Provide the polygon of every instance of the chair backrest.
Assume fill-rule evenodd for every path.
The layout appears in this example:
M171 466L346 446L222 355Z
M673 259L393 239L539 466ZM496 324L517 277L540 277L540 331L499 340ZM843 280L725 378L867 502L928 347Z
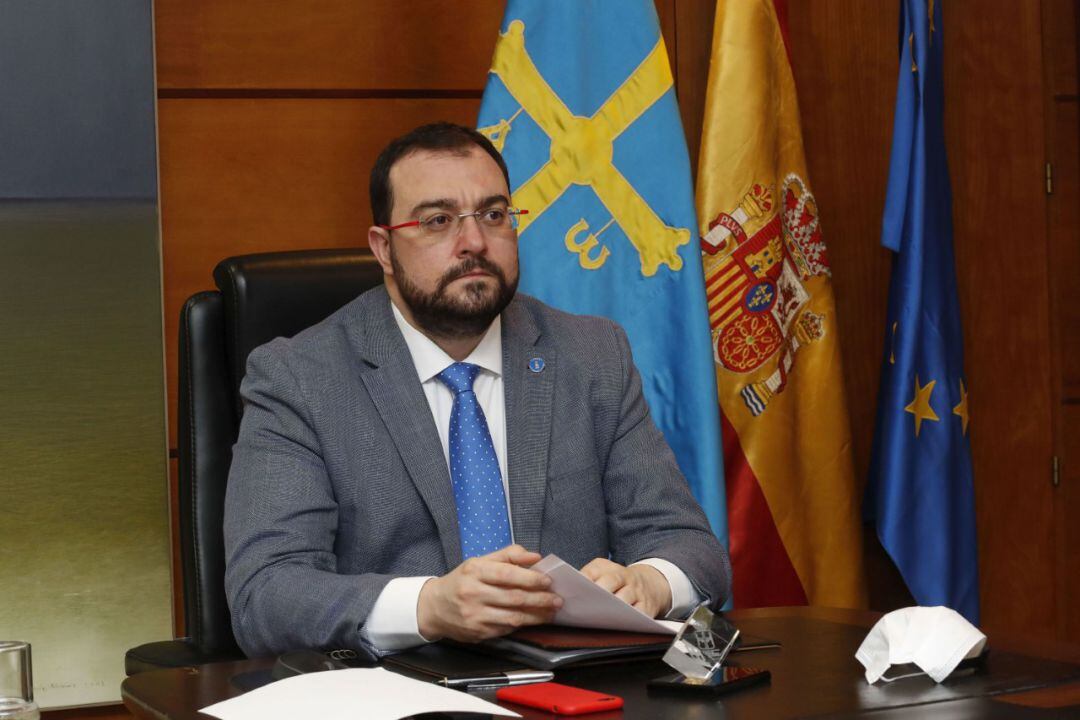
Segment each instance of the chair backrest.
M249 351L278 336L291 336L331 314L352 299L383 281L381 268L368 250L317 250L246 255L225 259L213 270L218 292L201 292L191 297L181 310L178 426L179 452L179 507L186 631L192 642L207 655L240 654L232 632L224 588L223 512L226 483L242 410L239 389Z

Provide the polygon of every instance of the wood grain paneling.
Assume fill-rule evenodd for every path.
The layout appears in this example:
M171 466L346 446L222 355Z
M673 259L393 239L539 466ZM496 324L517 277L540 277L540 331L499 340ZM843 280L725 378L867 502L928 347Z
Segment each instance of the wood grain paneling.
M1054 518L1050 483L1052 406L1045 192L1043 178L1045 140L1041 121L1043 98L1040 17L1039 4L965 0L944 5L946 131L952 181L957 273L964 326L980 551L980 581L983 625L1050 635L1055 614Z
M363 0L325 0L300 4L286 0L156 0L155 9L159 88L270 88L400 90L418 90L431 95L440 90L483 89L504 4L490 0L448 3L441 0Z
M1050 633L1054 614L1054 526L1049 480L1051 411L1046 250L1042 178L1043 138L1039 122L1042 96L1038 5L999 4L998 11L1013 13L1009 24L998 23L991 3L967 1L945 5L947 139L953 184L956 251L973 411L973 450L976 478L984 618L988 625L1041 633ZM893 4L837 0L789 4L791 51L798 85L809 166L833 265L859 479L865 478L873 429L890 258L878 245L896 84L896 9ZM1021 226L1020 239L994 229L1010 226Z
M787 3L790 53L797 86L809 177L817 200L831 264L851 426L857 486L862 489L868 476L883 344L891 254L880 246L881 216L886 189L897 71L896 28L899 14L891 4L836 0L826 3ZM864 552L871 607L885 610L913 603L909 591L871 527L864 534Z
M1057 495L1060 538L1058 547L1060 560L1059 615L1056 637L1060 640L1080 645L1080 550L1080 467L1080 404L1070 403L1063 408L1061 419L1064 430L1061 457L1062 464L1061 483L1056 490Z
M1080 402L1080 281L1080 244L1077 240L1077 230L1080 226L1080 107L1077 76L1077 34L1078 30L1077 3L1073 0L1044 0L1044 22L1047 95L1047 160L1052 164L1054 191L1049 199L1048 218L1054 280L1053 288L1061 382L1059 391L1064 399Z
M217 262L229 255L277 250L364 245L371 220L368 199L368 176L376 155L390 139L422 123L442 119L474 125L480 101L467 99L445 100L180 99L159 101L162 235L165 276L166 349L172 444L175 448L177 328L180 306L193 292L213 288L211 273Z
M832 272L853 438L856 474L861 488L868 473L883 343L891 255L880 246L881 216L886 188L897 70L897 12L893 3L868 3L854 0L788 4L790 51L798 93L810 180L818 205Z
M675 81L676 88L678 87L677 64L677 49L676 0L656 0L655 3L662 36L664 40Z
M690 154L693 177L697 177L707 86L707 76L710 63L712 33L716 0L678 0L675 13L676 33L676 62L672 65L675 69L678 96L683 125Z
M1077 182L1077 156L1079 152L1077 130L1080 125L1080 106L1076 101L1055 104L1054 128L1057 133L1053 155L1054 195L1051 199L1050 217L1055 273L1058 277L1057 290L1057 308L1058 322L1062 332L1060 341L1061 385L1062 398L1072 402L1080 402L1080 280L1080 241L1076 232L1080 225L1080 189Z
M1078 26L1077 14L1080 9L1076 0L1042 0L1044 57L1048 90L1052 97L1059 97L1063 95L1076 95L1080 89L1078 78L1077 54L1076 50Z
M228 254L290 248L360 245L369 220L366 175L376 152L390 136L437 117L473 123L504 4L332 0L302 7L282 0L235 0L231 2L157 0L159 84L168 98L200 91L281 94L281 99L165 99L160 102L161 179L170 405L175 408L175 328L179 305L188 294L211 285L210 268ZM1048 479L1057 396L1050 347L1060 347L1067 397L1080 399L1080 330L1080 290L1080 245L1076 241L1078 186L1059 174L1058 195L1047 204L1042 181L1047 151L1077 154L1076 54L1048 53L1049 82L1044 83L1042 11L1051 5L1075 13L1074 0L1015 3L1008 0L952 0L944 6L947 140L954 198L955 243L971 402L984 622L989 628L1040 635L1065 627L1068 636L1080 640L1080 618L1061 598L1075 597L1080 576L1075 493L1054 495ZM896 3L855 0L788 2L790 49L800 101L809 171L830 252L858 478L862 483L869 468L891 257L879 244L898 69ZM714 0L656 0L695 170L708 74ZM1059 423L1066 482L1080 483L1079 410L1066 406ZM1074 19L1047 23L1046 42L1059 46L1076 28ZM1045 123L1044 96L1074 96L1073 104ZM337 92L376 99L316 99Z
M1080 244L1077 240L1080 226L1080 103L1077 96L1078 35L1080 31L1076 0L1043 0L1043 16L1047 122L1047 158L1053 169L1053 191L1048 200L1048 219L1051 285L1057 412L1054 440L1058 459L1060 484L1054 489L1057 526L1056 560L1058 565L1057 587L1058 607L1057 628L1059 637L1080 642L1080 529L1080 281Z

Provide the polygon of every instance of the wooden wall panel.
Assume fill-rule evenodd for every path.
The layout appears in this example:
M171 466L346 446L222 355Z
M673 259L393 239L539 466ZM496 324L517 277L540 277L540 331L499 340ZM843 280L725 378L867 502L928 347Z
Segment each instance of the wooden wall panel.
M676 88L678 83L677 70L677 39L676 14L676 0L656 0L655 3L662 36L665 43L675 80Z
M1058 346L1062 385L1060 390L1064 398L1080 401L1080 283L1076 279L1080 273L1080 245L1075 231L1080 227L1080 156L1080 136L1080 83L1077 76L1078 10L1076 0L1044 0L1044 20L1048 123L1048 160L1053 164L1054 192L1049 201L1049 222L1053 257L1052 266L1058 269L1059 282L1055 284L1056 316L1060 330Z
M831 265L851 426L857 486L863 488L869 469L882 355L891 254L880 246L881 217L886 189L897 73L897 10L894 4L836 0L826 3L788 2L790 52L797 86L809 177L818 203ZM888 609L913 603L903 580L879 542L872 527L864 531L864 552L871 608Z
M1049 484L1051 414L1045 204L1042 183L1043 137L1039 121L1042 104L1039 6L955 0L945 6L947 136L954 196L955 242L973 412L972 437L977 494L984 621L988 627L1046 635L1052 632L1055 609L1054 519ZM897 72L896 7L892 4L831 0L813 3L789 3L791 51L799 92L808 161L833 264L857 469L862 481L869 467L890 261L879 242ZM1007 25L991 20L1008 11L1013 19ZM999 229L1018 227L1016 236Z
M818 204L832 271L853 439L856 473L861 488L869 468L884 331L891 254L880 246L881 217L886 189L897 71L897 11L893 3L868 3L855 0L788 4L790 52L797 85L809 176Z
M1060 584L1056 592L1060 600L1056 635L1058 639L1080 646L1080 550L1080 458L1080 403L1070 402L1064 406L1061 418L1065 431L1061 452L1062 467L1061 483L1057 489L1060 537L1058 548Z
M678 0L675 13L676 35L676 59L673 65L676 76L677 90L682 120L691 160L693 176L697 177L707 86L707 78L711 54L711 43L716 1L712 0Z
M1057 625L1060 638L1080 642L1080 540L1080 281L1080 244L1077 240L1080 223L1080 109L1077 69L1080 28L1077 3L1073 0L1044 0L1043 12L1045 75L1047 86L1047 159L1052 164L1053 191L1049 198L1047 216L1049 233L1054 346L1057 412L1054 440L1059 464L1059 484L1053 491L1056 497L1057 537L1056 560L1058 564L1057 595L1059 599Z
M212 269L222 258L235 254L292 249L364 245L371 220L368 199L368 174L377 154L390 139L426 121L445 119L465 124L474 124L480 101L469 99L214 99L166 99L159 102L162 234L165 281L166 348L172 448L176 442L177 325L181 304L196 291L213 288Z
M156 0L155 5L159 88L167 89L186 88L217 89L221 88L411 90L425 96L456 89L482 90L503 11L503 3L492 0L447 3L443 0L323 0L307 3L278 0Z
M1060 278L1058 289L1058 321L1062 330L1060 351L1062 384L1061 391L1064 398L1080 402L1080 281L1080 242L1075 231L1080 225L1080 198L1075 175L1078 146L1077 129L1080 125L1080 105L1074 100L1066 103L1056 103L1054 125L1057 136L1054 156L1054 177L1055 195L1052 199L1051 220L1056 226L1058 234L1054 239L1056 255L1054 265Z
M1051 635L1055 613L1054 517L1050 482L1052 411L1045 189L1043 179L1045 141L1041 120L1043 100L1040 13L1039 4L965 0L944 5L947 140L952 180L957 270L963 319L972 422L971 427L980 545L980 578L984 627Z
M1076 0L1042 0L1043 13L1044 57L1046 68L1046 80L1051 96L1060 98L1065 95L1076 95L1080 86L1078 82L1077 50L1078 16L1080 9Z
M327 0L311 7L274 0L157 0L161 168L170 403L175 408L175 319L183 297L209 285L212 265L228 254L288 248L362 244L367 223L366 176L375 153L389 137L436 116L472 124L504 4L493 0L462 3ZM1037 634L1052 632L1053 617L1069 617L1074 639L1080 623L1054 596L1054 578L1066 570L1078 577L1077 554L1054 555L1054 506L1048 480L1055 398L1052 392L1050 270L1061 259L1080 264L1074 227L1053 258L1047 253L1047 204L1042 188L1044 145L1040 7L1055 0L1020 4L1004 0L951 0L945 8L947 138L953 185L956 249L971 396L984 618L989 628ZM897 3L817 0L788 3L791 52L799 94L809 171L830 250L858 477L863 482L869 466L891 256L879 244L897 76ZM670 56L695 173L708 69L715 0L657 0L657 6ZM1064 372L1080 393L1080 339L1062 334ZM1080 298L1059 304L1060 324L1080 327ZM1076 427L1077 413L1066 409L1062 427ZM1071 434L1072 461L1080 466L1080 445ZM1069 529L1065 547L1075 548L1080 539ZM1065 133L1076 118L1060 121Z

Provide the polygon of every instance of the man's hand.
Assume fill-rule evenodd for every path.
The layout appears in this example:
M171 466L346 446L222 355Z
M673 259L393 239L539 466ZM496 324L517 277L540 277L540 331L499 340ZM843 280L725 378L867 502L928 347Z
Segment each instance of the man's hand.
M418 629L423 637L433 641L446 637L465 642L474 642L503 635L520 627L550 622L563 601L559 596L548 591L551 581L545 574L527 568L542 559L539 554L527 551L519 545L511 545L488 555L469 559L444 576L430 580L421 588L417 610Z
M585 576L632 606L653 618L666 614L671 608L671 589L665 576L658 569L646 564L639 564L626 567L604 558L596 558L583 567L581 571Z

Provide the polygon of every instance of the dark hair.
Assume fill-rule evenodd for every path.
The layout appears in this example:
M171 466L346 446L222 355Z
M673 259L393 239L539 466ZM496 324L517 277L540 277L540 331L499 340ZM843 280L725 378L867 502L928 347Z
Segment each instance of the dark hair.
M420 150L453 152L464 155L474 146L480 147L497 162L509 189L510 184L507 166L501 154L484 135L471 128L447 122L437 122L421 126L391 141L380 154L372 168L369 188L372 211L375 225L389 225L393 201L393 191L389 178L391 169L399 160L412 153Z

